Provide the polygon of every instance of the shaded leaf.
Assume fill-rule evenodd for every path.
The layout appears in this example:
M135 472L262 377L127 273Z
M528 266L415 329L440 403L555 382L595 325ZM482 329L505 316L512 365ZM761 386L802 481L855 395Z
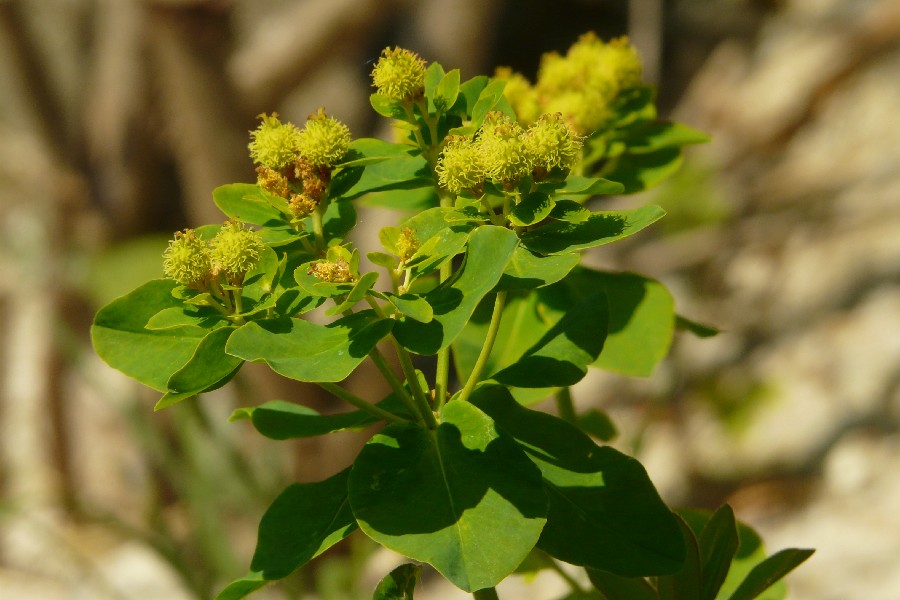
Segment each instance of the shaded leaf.
M709 600L714 600L726 577L739 544L738 533L733 511L727 504L716 511L712 517L707 523L698 539L701 560L702 590L702 599Z
M395 568L384 578L380 581L373 594L373 600L413 600L414 596L414 590L418 581L419 576L422 566L408 563Z
M581 256L576 253L559 254L542 257L522 246L518 246L515 251L494 291L512 291L527 290L545 286L561 280L580 262Z
M261 589L271 582L263 578L261 572L250 572L245 576L230 583L220 592L216 595L215 600L241 600L252 593Z
M621 183L624 187L624 193L629 194L636 193L654 187L675 173L680 167L683 161L681 149L672 147L642 154L624 154L613 160L609 166L604 168L601 173L603 177Z
M305 406L281 400L273 400L256 407L236 409L229 420L250 419L255 428L263 435L269 438L279 440L313 437L347 429L360 428L374 423L379 420L367 412L359 410L343 413L323 415L312 409Z
M649 205L634 210L616 211L594 211L588 220L578 223L571 223L562 221L550 223L533 230L522 233L520 237L523 244L532 251L539 254L559 254L598 246L619 240L634 234L650 225L664 216L666 211L655 205Z
M713 326L694 321L680 315L675 315L675 327L680 330L688 331L698 337L703 338L713 337L722 332L719 329Z
M588 568L587 572L591 582L599 591L603 593L607 600L658 600L656 592L647 581L639 577L624 577L600 570Z
M361 529L375 541L413 559L431 564L448 579L463 590L471 591L493 586L514 570L534 546L543 525L546 506L538 471L513 442L498 435L490 418L466 401L452 401L445 404L437 430L429 430L413 425L391 424L369 441L359 454L351 472L349 485L351 506Z
M691 529L680 517L675 517L681 530L686 551L685 559L680 569L674 574L657 578L657 590L660 600L685 600L701 598L701 559L697 541Z
M555 205L554 200L544 192L534 192L525 195L515 206L509 214L509 219L514 225L522 227L529 226L539 222L549 216Z
M624 191L624 187L621 183L598 177L587 177L576 175L569 175L564 182L560 182L544 183L540 184L539 189L554 193L556 195L583 195L587 196L619 194Z
M808 559L815 551L811 549L795 549L791 548L779 551L762 562L752 569L748 575L728 600L751 600L756 598L770 587Z
M230 336L236 329L235 327L225 327L212 331L204 337L187 363L172 375L167 382L168 393L186 397L208 390L214 386L219 387L232 378L243 362L241 359L225 353L225 345ZM157 407L157 409L170 405L171 401Z
M414 148L406 144L388 142L375 138L359 138L352 140L343 161L334 168L346 168L371 164L397 158L410 158Z
M707 134L678 123L661 121L647 121L637 126L629 128L624 138L629 153L637 154L651 152L670 147L675 147L708 142L710 138Z

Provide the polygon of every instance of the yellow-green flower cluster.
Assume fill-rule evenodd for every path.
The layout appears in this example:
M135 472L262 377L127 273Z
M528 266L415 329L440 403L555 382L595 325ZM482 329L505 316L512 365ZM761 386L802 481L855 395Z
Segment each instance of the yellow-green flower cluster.
M388 47L383 50L380 58L375 65L371 74L377 92L391 99L403 101L413 100L423 95L426 67L426 62L417 54L409 50L397 47L392 49Z
M306 272L323 281L333 283L348 283L353 281L353 276L348 262L342 258L338 258L334 260L322 260L312 263Z
M248 147L251 157L256 164L276 170L280 170L292 164L300 155L300 130L291 123L281 123L276 112L271 115L262 114L258 116L262 121L257 129L251 132L251 141Z
M245 227L242 223L235 221L230 221L225 223L210 244L210 257L214 273L224 275L233 284L239 284L245 275L258 264L264 245L258 233Z
M307 159L312 165L317 166L333 167L341 161L347 153L351 139L349 128L339 121L325 114L324 109L320 108L316 114L310 115L305 127L298 135L297 146L300 155Z
M199 288L204 286L211 276L212 265L207 242L198 237L193 229L186 229L182 232L176 232L175 237L169 244L163 255L164 275L182 285Z
M474 137L450 136L437 162L436 171L440 185L455 194L467 191L477 192L485 180L492 179L506 186L513 185L525 176L534 175L536 179L553 169L570 170L580 158L582 143L558 113L541 117L526 131L517 122L501 112L495 111L487 114L481 127Z
M604 125L613 116L612 103L622 91L640 86L642 82L642 65L635 49L624 36L605 43L591 32L582 36L568 51L565 56L555 53L545 54L542 59L536 83L530 88L522 75L501 69L496 77L507 81L506 96L521 122L532 124L539 114L560 112L578 135L587 136Z

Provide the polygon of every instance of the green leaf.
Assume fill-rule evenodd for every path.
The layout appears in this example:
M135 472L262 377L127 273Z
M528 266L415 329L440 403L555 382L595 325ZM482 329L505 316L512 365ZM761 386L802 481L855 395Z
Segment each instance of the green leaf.
M163 310L181 305L181 301L171 296L176 283L170 280L152 280L105 306L96 315L91 330L92 343L96 352L107 364L134 379L160 392L166 392L168 379L189 361L204 337L208 334L208 330L197 327L182 327L164 330L147 330L145 325L151 317Z
M359 410L343 413L323 415L305 406L281 400L273 400L256 407L237 409L228 420L249 419L258 432L271 439L282 440L312 437L349 429L361 428L379 421L369 413Z
M213 199L217 207L229 217L244 222L262 226L286 226L285 213L277 209L267 198L268 194L264 193L256 184L238 183L219 186L213 190ZM284 200L286 209L288 204Z
M586 433L594 437L603 441L609 441L613 439L618 435L618 431L615 425L606 413L597 409L591 409L579 414L577 420L578 427Z
M471 113L472 126L476 129L480 127L485 117L489 112L496 111L501 111L512 119L516 121L516 116L505 97L503 91L507 83L502 80L492 80L481 91Z
M487 385L476 389L472 396L473 403L494 419L501 433L512 437L541 470L549 500L548 519L537 546L554 557L571 564L591 567L630 577L675 572L684 560L684 544L675 518L660 498L642 465L637 461L609 447L600 447L574 425L546 413L530 410L518 404L505 387Z
M190 360L170 377L167 383L168 391L179 394L197 394L222 381L231 379L243 362L241 359L225 353L225 346L228 339L236 329L235 327L223 327L210 332L201 341Z
M347 484L350 467L323 481L313 483L293 484L287 487L273 502L262 517L259 527L257 546L251 563L251 569L262 573L263 578L269 580L283 578L357 529L348 501Z
M591 211L573 200L562 199L557 201L555 207L550 213L550 217L557 220L573 223L582 223L588 221L592 215Z
M698 540L701 560L702 590L701 600L715 600L718 592L725 580L739 544L738 533L733 511L726 503L713 515L704 528Z
M625 154L615 159L601 171L602 176L613 181L620 182L624 187L624 193L629 194L636 193L654 187L675 173L680 167L683 161L683 156L680 149L671 147L643 154Z
M659 121L648 121L627 129L624 138L629 153L638 154L658 151L664 148L668 148L708 142L710 138L707 134L678 123Z
M549 216L555 204L554 200L544 192L534 192L525 195L522 199L512 210L509 215L509 219L514 225L522 227L529 226L539 222L543 220Z
M333 199L339 198L349 200L370 192L388 190L409 190L434 186L434 181L426 159L419 155L410 155L367 165L363 167L352 167L340 170L335 173L329 188L329 196Z
M731 596L729 600L751 600L756 598L770 587L808 559L815 551L811 549L795 549L791 548L779 551L755 567L751 571L738 588Z
M414 596L414 590L418 581L419 576L422 566L408 563L399 566L391 571L390 574L380 581L373 594L373 600L413 600Z
M263 578L261 572L251 572L245 576L230 583L215 597L215 600L240 600L264 587L271 582Z
M621 194L624 190L624 186L619 182L597 177L587 177L575 175L569 175L564 182L556 183L544 183L540 184L539 189L558 195L583 195L587 196Z
M701 560L697 541L691 529L680 517L676 517L683 536L686 552L684 561L680 569L674 574L657 578L657 590L660 600L691 600L701 598Z
M344 237L352 230L356 223L357 215L356 211L352 203L347 201L332 201L328 205L322 218L323 226L323 235L327 245L333 240L338 240L343 241Z
M388 118L392 118L400 120L405 120L407 116L401 101L393 99L384 95L375 93L369 96L370 104L376 113Z
M388 142L375 138L357 138L350 143L348 151L344 159L336 168L345 168L368 165L397 158L411 158L414 148L406 144Z
M604 346L609 316L604 292L597 292L582 299L572 308L539 340L511 365L493 374L490 378L506 385L527 388L565 387L573 385L584 377L590 364L596 360Z
M522 246L518 246L515 251L494 291L515 291L528 290L552 284L564 278L581 260L581 255L574 253L552 255L544 257L537 255Z
M675 315L675 325L676 329L688 331L700 338L704 338L713 337L722 332L719 329L713 326L694 321L680 315Z
M429 113L434 114L437 109L435 101L437 94L436 90L440 82L446 74L443 68L438 62L431 62L426 70L424 80L424 94L427 104Z
M651 375L658 364L668 353L674 333L674 300L666 288L657 281L632 273L613 273L578 268L565 281L580 294L586 294L598 289L604 290L609 304L609 330L605 348L593 365L629 376L647 377Z
M351 472L349 484L351 506L361 529L375 541L415 560L429 563L454 584L468 592L493 586L514 570L532 549L544 524L546 505L538 471L512 441L498 435L490 418L466 401L452 401L445 404L437 430L429 430L413 425L391 424L369 441L358 455Z
M465 264L454 278L425 294L425 298L433 308L434 319L426 324L410 319L398 322L394 329L395 336L404 347L418 354L434 354L451 343L462 330L480 301L498 282L519 241L514 232L506 228L494 226L482 226L475 230L469 237Z
M459 69L453 69L445 74L441 79L436 88L434 94L434 106L440 110L446 110L454 105L459 94L460 88L460 73Z
M461 84L459 92L461 96L465 99L465 116L472 117L475 105L480 97L483 91L490 81L490 78L484 75L480 75L472 78Z
M634 210L614 211L594 211L589 219L580 223L554 222L521 234L520 239L529 250L539 254L560 254L598 246L617 241L634 234L655 222L665 215L665 211L657 205L649 205Z
M359 302L364 299L377 281L378 277L378 273L374 271L364 273L355 284L352 289L347 295L345 300L326 311L326 316L333 316L344 312L351 309Z
M440 202L434 187L429 186L412 189L398 189L370 192L360 199L359 203L364 206L373 206L406 211L422 211L439 206Z
M587 568L587 572L591 582L597 590L603 593L607 600L658 600L657 594L647 581L638 577L624 577L596 569Z
M404 294L400 296L387 292L386 296L393 306L401 313L413 319L422 323L428 323L433 319L434 315L432 307L423 297L412 294Z
M391 331L393 319L375 319L373 311L363 311L342 318L326 326L317 325L300 319L285 318L257 321L246 324L233 333L226 346L226 352L242 359L257 362L265 362L276 372L286 377L300 381L315 382L337 382L346 378L368 355L379 341Z
M218 323L227 322L223 315L208 307L197 307L190 305L185 304L167 308L157 313L150 318L144 327L150 330L165 330L188 326L201 327L207 329Z

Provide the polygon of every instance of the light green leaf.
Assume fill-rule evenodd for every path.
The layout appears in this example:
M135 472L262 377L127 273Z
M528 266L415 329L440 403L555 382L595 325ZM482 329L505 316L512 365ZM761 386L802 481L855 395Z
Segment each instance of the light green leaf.
M437 61L430 63L425 73L424 84L424 94L428 107L428 112L432 114L436 113L437 107L435 102L437 95L437 87L445 75L445 71Z
M698 541L701 561L701 584L702 592L701 600L714 600L725 579L739 544L739 538L733 511L730 506L726 504L716 511L703 529Z
M493 419L503 435L512 437L541 470L549 500L548 519L537 547L567 563L596 568L631 577L675 572L684 559L684 545L676 520L659 496L642 465L637 461L609 447L600 447L574 425L546 413L530 410L516 402L504 386L488 385L476 389L471 400Z
M326 316L332 316L343 313L344 311L352 309L357 303L364 299L377 281L378 277L378 272L371 271L366 273L360 277L348 294L345 300L326 311Z
M539 254L560 254L598 246L616 241L637 233L666 215L663 209L655 205L649 205L634 210L614 211L595 211L588 220L580 223L554 222L521 234L520 239L529 250Z
M275 499L261 519L256 549L251 564L251 570L262 573L263 578L269 580L283 578L357 529L347 498L347 483L350 469L348 468L324 481L290 485Z
M215 600L240 600L254 592L268 585L271 582L263 578L261 572L251 572L245 576L230 583L215 597Z
M624 190L623 184L617 182L597 177L587 177L576 175L569 175L566 180L562 182L544 183L540 184L539 189L548 193L552 193L559 196L566 195L583 195L587 196L621 194Z
M465 101L465 113L459 116L467 117L472 117L475 105L480 97L483 91L490 81L490 78L484 75L480 75L472 78L461 84L459 92Z
M386 296L393 306L401 313L413 319L422 323L428 323L433 319L434 315L432 307L423 297L412 294L404 294L400 296L387 292Z
M422 566L408 563L399 566L391 571L390 574L381 580L375 590L373 596L373 600L413 600L414 596L414 590L418 581L419 576Z
M572 200L563 199L557 201L555 206L550 215L551 218L572 223L583 223L590 219L592 212L579 203Z
M710 138L707 134L678 123L661 121L649 121L627 129L624 138L629 153L640 154L657 151L664 148L675 147L708 142Z
M522 199L512 210L509 215L509 220L515 225L521 227L530 226L543 220L549 216L552 210L555 205L555 201L545 193L541 192L534 192L525 195Z
M200 327L208 329L218 322L227 322L222 314L208 307L197 307L185 304L164 309L152 316L148 321L145 327L149 330L163 330L189 326Z
M815 551L811 549L799 549L791 548L780 551L769 557L752 569L738 588L731 596L729 600L751 600L758 597L773 585L809 558Z
M162 330L147 330L145 325L151 317L163 310L181 305L181 301L173 297L171 293L176 286L175 282L170 280L151 280L128 294L115 300L101 309L95 317L91 330L91 337L95 351L107 364L157 391L166 392L168 379L190 360L208 330L191 326Z
M629 194L636 193L654 187L678 171L683 161L683 155L679 148L668 147L652 152L641 154L624 154L611 161L609 165L602 170L600 174L607 179L621 183L624 187L624 193Z
M359 167L352 167L340 170L335 173L329 188L329 196L333 199L351 200L369 192L387 190L409 190L434 186L434 181L426 159L419 155L412 155L406 158L397 158Z
M453 69L444 75L436 87L434 94L434 103L436 108L440 110L446 110L454 105L459 94L460 84L460 73L459 69Z
M429 430L413 425L389 425L364 446L352 468L349 484L351 506L361 529L375 541L415 560L429 563L458 587L469 592L495 585L515 569L533 547L544 524L545 499L541 489L540 473L512 441L498 435L490 418L466 401L451 401L445 405L437 430Z
M229 217L247 223L263 226L286 226L286 212L281 211L273 205L270 194L262 191L256 184L238 183L219 186L213 190L213 199L217 207ZM284 201L285 211L288 204Z
M485 117L489 112L496 111L502 112L514 120L517 118L505 97L503 91L506 85L506 81L502 80L492 80L483 88L478 97L471 112L471 125L476 129L481 126Z
M467 247L466 262L455 278L425 294L425 298L433 308L435 318L427 324L410 319L398 322L394 330L395 336L404 347L418 354L434 354L439 350L448 346L462 330L480 301L498 282L518 243L515 233L506 228L493 226L481 226L470 235Z
M345 168L368 165L397 158L410 158L414 148L406 144L396 143L391 143L375 138L358 138L351 141L348 151L342 162L334 168Z
M340 319L326 326L317 325L300 319L289 319L285 318L252 322L244 325L233 333L226 346L226 352L242 359L257 362L265 362L276 372L291 379L310 382L337 382L346 378L368 355L379 341L391 331L394 321L390 319L377 319L372 311L363 311Z
M230 336L236 329L235 327L222 327L207 334L199 344L190 360L170 377L167 383L168 392L178 394L196 394L206 390L212 386L231 379L243 362L242 360L225 353L225 345Z
M564 278L581 260L581 256L576 253L553 255L543 257L535 254L522 246L518 246L515 251L494 291L517 291L528 290L552 284Z
M402 120L406 119L406 114L401 102L384 95L375 93L370 95L369 100L372 107L377 113L385 117Z

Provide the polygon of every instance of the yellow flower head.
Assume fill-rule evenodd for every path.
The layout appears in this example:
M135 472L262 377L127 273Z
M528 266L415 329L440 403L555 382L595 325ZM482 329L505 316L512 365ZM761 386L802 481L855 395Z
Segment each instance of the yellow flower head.
M308 268L307 273L323 281L333 283L348 283L353 281L353 276L350 269L349 263L341 257L336 260L322 260L315 262Z
M335 119L326 115L324 109L320 108L317 113L310 116L304 128L298 135L297 146L299 153L313 165L318 166L332 167L341 161L347 153L351 139L350 131L346 125Z
M211 261L207 242L198 237L193 229L186 229L182 232L176 232L174 239L170 241L168 246L164 253L164 275L182 285L194 287L198 287L209 280L211 271Z
M224 274L231 282L236 283L240 282L246 274L258 264L264 248L264 244L258 233L245 227L242 223L235 221L230 221L225 223L211 243L210 257L212 262L214 271L218 274Z
M297 127L290 123L281 123L276 112L270 116L265 114L258 115L262 122L257 129L251 132L251 141L248 147L251 157L255 163L276 170L281 170L294 162L300 154L299 144L300 132Z
M525 137L526 145L530 153L535 167L540 167L547 170L557 168L568 170L574 166L579 157L582 143L573 133L564 120L561 113L544 114L528 130Z
M526 147L524 131L518 123L499 111L493 111L486 116L476 139L482 158L487 176L495 180L500 181L506 184L515 182L532 171L532 165L529 153Z
M426 62L417 54L409 50L396 47L384 49L372 72L373 83L378 93L396 100L412 100L424 94L424 84L426 68Z
M486 176L486 171L480 147L469 138L458 136L453 136L448 139L436 166L436 172L440 185L452 193L457 194L467 190L471 190L483 183Z

